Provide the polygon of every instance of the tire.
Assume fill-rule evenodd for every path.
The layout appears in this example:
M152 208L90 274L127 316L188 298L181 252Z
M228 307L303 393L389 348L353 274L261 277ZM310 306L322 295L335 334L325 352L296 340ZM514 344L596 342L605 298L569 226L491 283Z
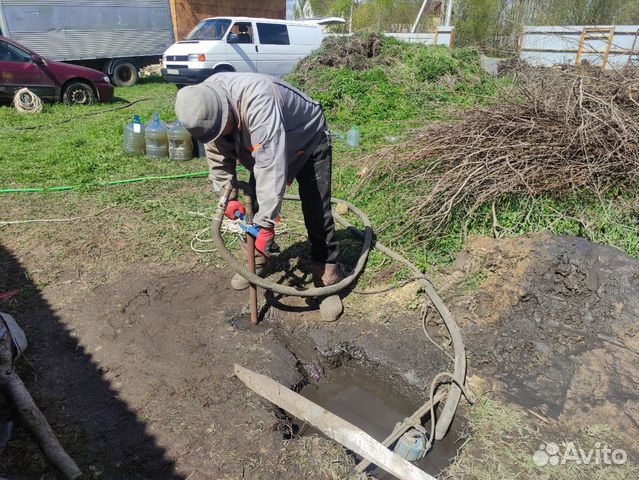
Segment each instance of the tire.
M176 84L176 88L179 90L186 86L186 84Z
M73 81L65 86L62 96L63 102L67 105L82 105L86 106L93 105L97 100L96 94L91 85L81 81Z
M213 72L213 74L221 73L226 72L235 72L235 71L232 67L226 66L219 66L221 67L217 67Z
M128 61L116 61L112 67L112 80L115 86L122 87L126 87L135 85L139 78L139 74L137 66Z

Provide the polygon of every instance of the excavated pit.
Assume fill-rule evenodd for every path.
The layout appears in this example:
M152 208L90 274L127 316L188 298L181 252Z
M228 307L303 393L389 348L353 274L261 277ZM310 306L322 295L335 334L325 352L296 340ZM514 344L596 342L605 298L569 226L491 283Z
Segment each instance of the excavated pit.
M304 381L291 387L304 397L358 427L381 442L392 432L396 424L411 416L427 399L427 393L406 381L396 365L377 363L368 359L366 350L354 344L344 343L317 345L312 337L295 335L271 322L266 322L257 326L247 327L251 330L273 328L275 335L298 360L298 367ZM438 475L452 462L461 446L463 420L456 420L445 438L434 446L423 459L414 464L431 475ZM311 435L323 435L315 427L280 411L286 419L283 435L291 439ZM395 477L374 466L369 466L367 473L380 480L391 480ZM243 321L237 322L238 316L231 322L240 329L247 324ZM352 452L348 452L358 463L362 458ZM429 430L431 424L427 422L424 426Z
M395 425L414 413L424 401L424 396L405 397L397 392L395 388L370 375L364 365L348 364L330 371L316 382L309 382L300 391L301 395L360 428L377 440L381 442L392 432ZM441 441L436 443L433 449L421 460L415 463L419 468L432 475L438 475L451 463L462 443L458 441L460 437L457 422L446 437ZM296 419L293 423L295 434L301 436L319 433L316 429ZM391 480L395 477L372 465L366 471L379 480ZM354 455L357 461L361 461L361 457ZM426 427L430 427L429 422Z

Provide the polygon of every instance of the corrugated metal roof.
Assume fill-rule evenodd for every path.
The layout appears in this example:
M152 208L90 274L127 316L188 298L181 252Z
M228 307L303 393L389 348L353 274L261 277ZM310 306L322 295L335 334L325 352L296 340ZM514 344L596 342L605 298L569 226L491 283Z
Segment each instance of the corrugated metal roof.
M7 6L34 7L43 6L80 6L88 8L92 6L168 6L168 0L91 0L90 2L77 0L0 0L0 4Z
M48 58L55 60L78 60L98 58L117 58L137 56L161 55L174 41L169 0L94 0L90 2L75 0L0 0L0 13L4 12L8 36Z
M44 56L53 60L77 60L97 58L112 58L154 55L161 55L173 42L173 31L169 29L164 31L152 30L138 30L97 32L87 31L55 31L43 33L13 34L12 38Z

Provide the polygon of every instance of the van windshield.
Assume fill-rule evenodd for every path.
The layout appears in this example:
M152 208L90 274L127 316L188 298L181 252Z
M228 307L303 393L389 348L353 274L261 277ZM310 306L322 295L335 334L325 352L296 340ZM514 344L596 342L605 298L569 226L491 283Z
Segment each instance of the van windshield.
M189 40L221 40L224 36L231 23L231 19L210 19L201 21L189 34L186 38Z

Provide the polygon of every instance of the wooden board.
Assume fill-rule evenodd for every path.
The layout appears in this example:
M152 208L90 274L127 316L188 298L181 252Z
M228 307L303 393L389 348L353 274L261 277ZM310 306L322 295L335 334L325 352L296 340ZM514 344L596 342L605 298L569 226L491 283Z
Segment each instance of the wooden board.
M312 425L334 440L387 471L401 480L435 480L435 478L424 472L404 459L396 455L362 430L266 376L257 373L235 364L234 368L235 374L245 385L258 394L296 417Z

